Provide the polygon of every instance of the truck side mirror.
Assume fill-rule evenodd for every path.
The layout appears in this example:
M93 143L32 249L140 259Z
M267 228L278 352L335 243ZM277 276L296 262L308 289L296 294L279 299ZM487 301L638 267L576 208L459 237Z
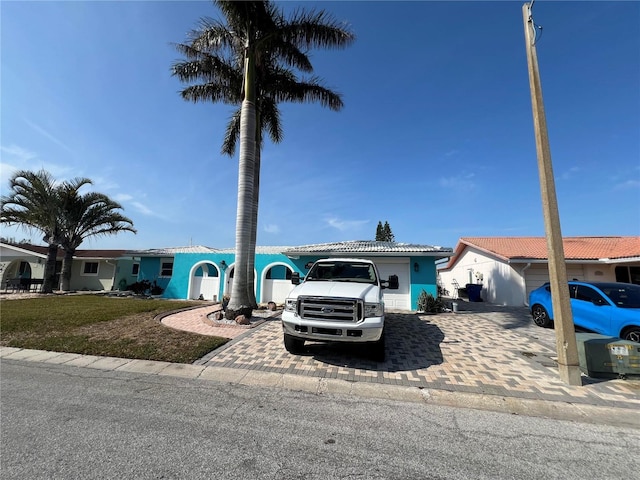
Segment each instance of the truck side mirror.
M390 289L398 289L399 287L399 283L398 276L396 275L393 275L389 276L388 284L387 288Z
M295 285L301 284L300 283L300 274L297 272L293 272L291 275L291 283Z

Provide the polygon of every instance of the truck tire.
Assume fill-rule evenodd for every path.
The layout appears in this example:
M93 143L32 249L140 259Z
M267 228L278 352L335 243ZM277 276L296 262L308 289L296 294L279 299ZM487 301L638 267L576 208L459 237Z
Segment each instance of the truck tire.
M297 354L302 353L304 346L305 341L284 333L284 344L285 348L289 353L293 354Z
M372 343L371 348L370 354L372 359L377 362L384 362L385 358L385 332L383 331L380 339L376 342Z

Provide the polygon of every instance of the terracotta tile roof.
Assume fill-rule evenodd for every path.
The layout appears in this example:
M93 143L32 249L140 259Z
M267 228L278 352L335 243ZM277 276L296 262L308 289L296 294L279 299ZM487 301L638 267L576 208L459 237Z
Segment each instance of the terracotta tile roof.
M619 259L640 257L640 236L631 236L629 237L565 237L562 243L566 260L590 260ZM453 264L457 258L468 245L494 255L504 260L524 259L547 259L547 246L545 237L462 237L456 247L455 255L451 260L449 266Z

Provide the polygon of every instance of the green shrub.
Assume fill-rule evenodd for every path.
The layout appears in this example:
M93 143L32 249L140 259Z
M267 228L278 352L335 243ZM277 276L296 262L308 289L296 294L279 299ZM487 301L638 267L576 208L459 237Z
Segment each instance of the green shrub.
M440 297L435 297L430 293L428 293L424 290L422 290L418 298L418 310L427 313L439 313L444 311L444 306Z

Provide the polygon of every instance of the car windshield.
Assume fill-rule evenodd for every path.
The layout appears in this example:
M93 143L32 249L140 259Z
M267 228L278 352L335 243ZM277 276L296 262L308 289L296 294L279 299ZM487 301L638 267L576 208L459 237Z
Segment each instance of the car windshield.
M604 286L598 286L611 300L614 304L621 308L640 308L640 286L629 284L619 284L615 284Z
M345 281L374 284L378 282L374 268L372 264L339 261L333 262L324 262L315 264L306 276L306 281Z

